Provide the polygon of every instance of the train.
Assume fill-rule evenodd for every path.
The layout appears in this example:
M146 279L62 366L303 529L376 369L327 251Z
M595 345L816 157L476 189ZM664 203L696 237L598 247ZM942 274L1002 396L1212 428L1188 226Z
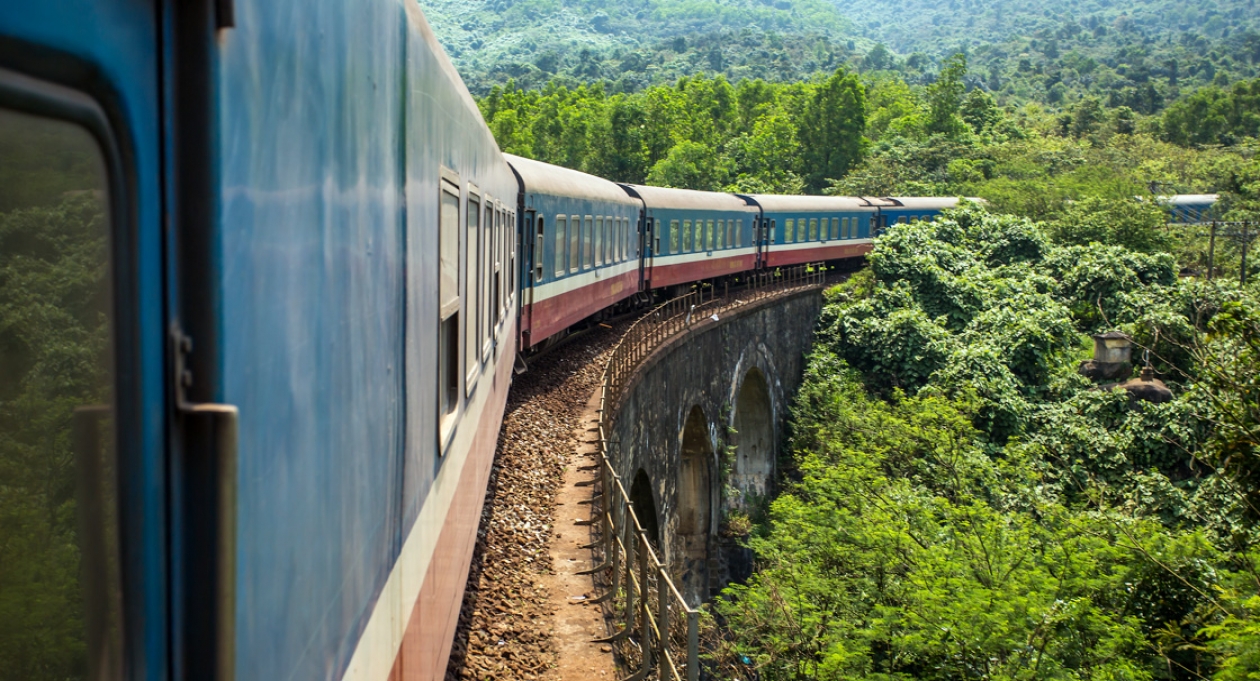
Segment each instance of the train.
M515 372L575 326L694 286L795 264L852 261L870 251L873 237L893 223L933 219L958 198L741 195L625 184L503 153L420 10L412 0L50 0L12 5L0 14L0 285L0 559L1 565L0 679L438 679L444 676L506 399Z

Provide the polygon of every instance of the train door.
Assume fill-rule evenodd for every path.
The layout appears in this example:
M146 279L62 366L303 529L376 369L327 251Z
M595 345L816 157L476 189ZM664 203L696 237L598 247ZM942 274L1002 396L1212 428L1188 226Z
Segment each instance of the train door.
M532 238L525 238L521 240L522 247L528 251L522 255L522 261L530 264L524 280L521 305L524 311L519 320L522 345L528 347L532 325L532 313L535 300L535 286L541 283L544 271L543 263L545 218L537 215L535 210L525 210L523 214L522 232L526 235L533 235Z
M650 289L651 273L650 234L650 225L651 219L647 217L646 211L640 209L638 223L638 245L637 250L639 258L639 291L645 291Z
M0 632L0 658L5 677L114 679L229 678L234 674L234 408L213 403L218 377L212 256L214 220L210 64L217 30L230 22L224 3L153 0L49 0L13 5L0 14L0 177L0 338L0 465L6 472L0 514L19 521L0 526L0 563L6 566L5 600L19 603Z

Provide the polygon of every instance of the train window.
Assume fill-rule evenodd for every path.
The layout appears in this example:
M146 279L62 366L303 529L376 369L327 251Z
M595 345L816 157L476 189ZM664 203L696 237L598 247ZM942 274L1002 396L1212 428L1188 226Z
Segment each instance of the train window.
M460 239L459 234L459 188L446 181L442 181L440 196L439 234L440 244L440 284L439 393L440 413L443 418L443 432L451 425L447 420L454 414L458 402L459 386L459 311L460 307L459 284Z
M839 218L832 217L830 221L830 238L833 240L838 239L840 235L839 228Z
M621 231L618 243L619 255L619 261L625 261L628 248L629 228L629 218L622 217L620 220Z
M491 269L488 273L491 277L491 287L489 307L493 316L493 322L500 320L502 267L502 227L498 209L492 209L489 216L493 224L493 229L491 233L493 246L492 265Z
M784 243L792 243L795 239L795 219L785 219L785 234Z
M582 269L588 269L592 267L594 263L594 239L593 216L584 216L583 233L583 242Z
M604 220L603 216L597 216L593 219L595 220L594 262L596 266L602 265L604 261Z
M569 247L568 251L569 265L569 272L572 273L579 271L581 262L581 217L574 215L569 218L568 239Z
M545 230L544 228L545 220L543 216L539 215L536 219L536 235L534 249L534 281L538 283L542 282L544 275L544 260Z
M567 216L561 215L557 215L553 223L553 228L555 232L554 245L554 272L557 277L563 276L567 268L566 265L565 248L566 244L566 234L568 227L568 220Z
M715 246L718 250L724 248L725 226L725 220L718 220L716 223L716 242Z
M683 244L682 248L683 252L691 252L693 249L693 239L692 220L683 220L682 237Z
M710 219L706 221L705 240L706 247L705 250L712 251L715 245L715 221Z
M612 216L605 216L604 221L604 230L605 234L604 245L604 261L610 264L613 262L614 254L615 237L614 220Z
M509 211L504 215L507 222L506 237L508 245L508 275L505 280L505 307L510 304L514 296L517 283L517 240L518 228L516 220L516 215L513 211Z
M904 224L908 223L907 222L907 217L905 216L901 216L897 218L897 223Z
M770 244L774 244L777 237L777 220L772 219L770 222L770 227L769 234L767 242Z
M492 198L486 195L483 199L482 234L482 262L480 282L481 292L480 298L481 319L480 323L482 343L482 353L486 358L492 347L494 309L491 303L492 297L494 251L494 207Z
M466 215L465 271L464 275L465 289L465 379L466 393L470 393L474 386L476 370L479 366L479 354L477 350L479 339L477 325L479 318L477 309L478 305L478 297L477 292L480 287L478 271L481 206L481 200L475 189L470 186L468 195Z
M0 515L0 552L5 620L0 629L0 655L12 665L4 678L121 678L123 640L117 480L120 476L115 442L114 391L111 208L106 157L91 133L78 125L0 108L0 178L0 224L3 228L0 342Z
M818 218L811 218L809 222L809 241L815 241L819 239Z
M671 220L669 224L670 233L669 238L669 251L672 255L680 252L680 248L681 230L679 220Z

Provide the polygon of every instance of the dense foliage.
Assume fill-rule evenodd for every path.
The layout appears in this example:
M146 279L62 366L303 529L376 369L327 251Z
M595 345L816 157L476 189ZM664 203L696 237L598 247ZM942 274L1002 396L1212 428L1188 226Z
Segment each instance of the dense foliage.
M793 411L793 479L769 508L769 520L750 538L760 569L746 585L732 585L715 606L727 626L713 661L726 677L769 679L899 678L908 679L1245 679L1260 673L1259 449L1260 297L1233 284L1180 278L1172 255L1084 240L1108 221L1107 205L1082 206L1052 226L968 205L940 221L893 226L876 244L868 269L829 293L814 353ZM1162 404L1132 401L1125 391L1095 384L1074 370L1093 351L1089 334L1115 327L1137 341L1135 365L1146 355L1175 398ZM1147 230L1140 215L1127 217L1137 235Z
M629 92L695 75L723 75L734 82L749 77L789 83L845 65L868 71L893 71L915 85L930 83L943 58L960 51L968 53L977 68L971 81L997 94L1003 104L1037 100L1059 105L1090 95L1149 114L1184 92L1209 83L1227 84L1257 74L1255 62L1260 55L1260 21L1251 0L1228 0L1202 5L1153 0L1113 3L1096 0L1000 0L992 3L969 0L772 0L633 0L625 3L594 0L425 0L422 5L441 41L472 90L480 95L511 78L531 89L558 78L568 86L606 80L614 92Z

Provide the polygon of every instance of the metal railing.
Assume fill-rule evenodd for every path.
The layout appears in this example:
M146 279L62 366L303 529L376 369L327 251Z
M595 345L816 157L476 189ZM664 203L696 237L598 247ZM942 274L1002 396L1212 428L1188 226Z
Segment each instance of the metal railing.
M614 415L632 376L644 360L673 337L708 319L719 318L733 309L801 290L817 288L826 284L825 267L808 265L747 274L732 293L728 283L721 299L712 285L707 296L703 288L663 303L636 321L625 333L606 364L601 387L598 452L600 475L589 484L601 485L594 496L601 509L597 517L580 523L600 526L600 539L585 547L603 551L599 565L583 573L604 578L605 593L589 602L607 604L622 628L597 642L621 645L622 657L635 672L623 681L641 681L655 670L660 681L699 681L699 610L690 607L670 576L667 565L657 553L612 462L611 443L608 439Z

